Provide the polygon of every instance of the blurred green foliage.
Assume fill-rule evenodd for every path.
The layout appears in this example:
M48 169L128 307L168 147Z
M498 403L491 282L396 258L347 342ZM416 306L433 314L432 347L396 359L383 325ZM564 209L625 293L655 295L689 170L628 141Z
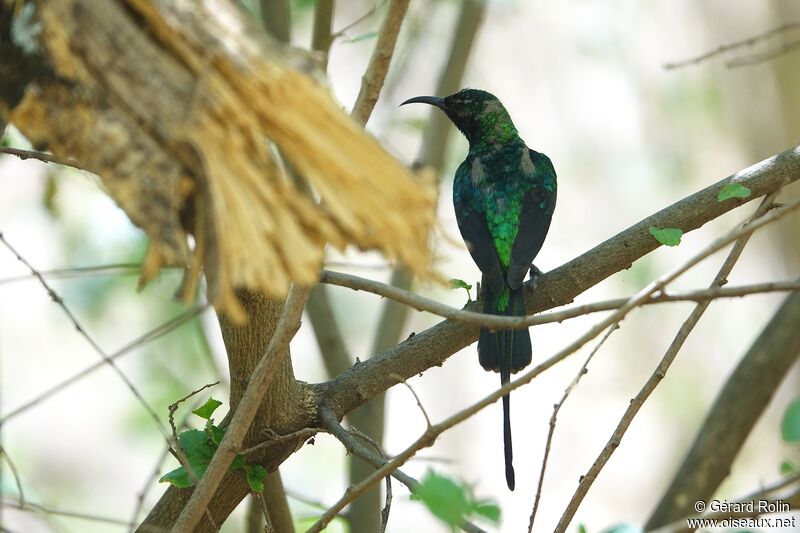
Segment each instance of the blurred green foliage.
M471 488L462 482L460 483L448 477L429 470L418 486L413 490L412 499L419 500L438 518L454 530L463 520L477 517L496 525L500 523L501 509L491 500L477 500L473 497Z

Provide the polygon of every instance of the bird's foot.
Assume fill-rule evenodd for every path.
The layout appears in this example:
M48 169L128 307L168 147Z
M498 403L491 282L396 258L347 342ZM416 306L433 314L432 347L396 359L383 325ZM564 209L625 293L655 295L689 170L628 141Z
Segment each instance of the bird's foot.
M534 288L535 288L538 282L538 278L544 273L532 263L529 271L530 279Z

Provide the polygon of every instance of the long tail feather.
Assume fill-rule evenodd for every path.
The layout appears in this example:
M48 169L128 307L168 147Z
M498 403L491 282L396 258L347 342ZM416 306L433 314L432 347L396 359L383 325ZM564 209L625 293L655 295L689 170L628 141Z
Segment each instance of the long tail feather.
M499 331L492 332L486 329L481 329L478 343L479 361L485 370L499 371L501 378L501 385L508 383L512 373L522 369L531 362L531 343L528 329ZM506 289L507 293L502 295L494 295L488 289L484 289L484 313L511 316L522 316L526 314L523 289L514 290ZM514 490L515 482L510 417L510 395L503 395L503 426L506 483L510 490Z

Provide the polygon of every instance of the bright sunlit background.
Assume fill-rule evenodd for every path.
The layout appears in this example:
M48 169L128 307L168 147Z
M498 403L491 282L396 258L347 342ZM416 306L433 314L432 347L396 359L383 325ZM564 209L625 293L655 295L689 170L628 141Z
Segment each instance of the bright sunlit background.
M726 68L726 56L676 70L663 69L664 63L687 58L800 18L800 6L788 0L605 2L491 1L469 62L464 85L491 91L504 102L528 146L550 155L559 176L559 198L550 233L535 263L544 271L551 270L656 211L732 173L797 144L800 132L800 50L754 66ZM1 438L21 477L26 500L48 507L130 521L141 497L145 513L164 490L151 477L176 467L154 422L115 373L106 366L7 421ZM619 522L643 523L665 490L720 387L784 296L774 293L713 303L690 337L667 376L643 408L576 515L571 532L582 522L593 533ZM147 240L104 193L97 177L81 172L0 155L0 231L25 259L41 270L134 262L143 258ZM670 303L636 311L605 344L560 413L535 530L551 531L583 475L608 439L628 403L652 371L693 305ZM431 467L473 484L475 496L495 499L503 511L502 532L518 532L527 527L552 409L590 351L591 345L511 396L517 490L507 491L503 474L501 410L498 402L447 433L404 468L418 479ZM4 416L100 358L34 279L11 281L28 270L0 245L0 413ZM421 130L430 110L422 106L397 107L405 98L432 93L446 54L459 1L413 1L386 87L368 127L397 158L412 164L420 150ZM168 272L137 294L135 274L52 278L51 284L105 352L109 354L184 310L172 298L180 276ZM119 365L166 424L168 405L198 387L223 378L210 394L227 404L226 363L215 317L211 313L119 359ZM797 393L800 374L794 369L751 435L718 495L732 500L779 478L779 464L800 454L781 442L779 418ZM297 519L315 516L341 496L346 484L346 458L340 443L322 434L280 467ZM474 344L410 382L433 421L439 421L483 397L499 385L498 375L482 372ZM748 216L757 203L748 204L685 236L679 248L661 248L579 297L576 304L630 295ZM797 239L800 217L796 215L755 235L730 278L732 284L793 279L800 273ZM459 137L448 150L439 211L441 230L435 242L443 275L473 283L480 275L460 241L450 200L453 171L465 155L466 143ZM374 39L358 38L376 30L383 12L378 10L333 45L329 69L333 92L347 109L353 103ZM366 293L330 289L352 357L367 358L382 300ZM408 389L397 387L388 393L387 453L400 452L424 430L424 419ZM2 522L10 531L121 532L125 527L54 515L22 513L5 508ZM594 316L532 328L534 362L547 358L600 319ZM397 483L388 531L447 531ZM327 379L308 320L291 343L297 379L314 382ZM378 254L331 255L337 269L386 281L390 270ZM676 281L676 289L707 287L724 257L719 253ZM306 47L310 39L313 1L294 2L294 45ZM357 0L338 4L334 30L345 26L371 9L373 1ZM418 285L419 292L459 308L465 303L465 291ZM439 321L435 316L415 312L405 330L417 333ZM228 520L222 531L243 531L243 508ZM5 465L3 495L16 495L17 488ZM22 147L26 141L12 131L11 142ZM784 197L798 194L796 185Z

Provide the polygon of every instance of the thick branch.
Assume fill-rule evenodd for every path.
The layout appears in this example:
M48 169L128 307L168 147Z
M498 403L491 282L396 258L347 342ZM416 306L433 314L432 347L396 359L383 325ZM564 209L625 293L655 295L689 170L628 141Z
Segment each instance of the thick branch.
M310 532L320 531L336 514L356 496L377 483L384 477L403 464L422 448L432 445L438 435L471 417L503 396L528 383L545 371L573 354L598 335L606 328L617 323L623 319L634 309L640 306L653 294L664 289L669 284L703 260L732 242L782 218L800 208L800 198L752 222L731 231L713 242L681 265L653 281L635 295L623 306L610 315L593 326L567 346L551 357L472 405L458 412L436 425L429 425L424 433L410 446L358 485L349 487L345 494L321 516ZM399 376L389 376L395 380L405 381Z
M289 342L299 327L299 323L308 294L308 290L294 286L288 295L284 312L275 329L266 351L251 375L246 389L234 413L230 424L203 477L175 523L174 529L178 531L193 531L202 518L203 512L219 486L238 450L244 441L270 384L282 359L289 357L288 352Z
M527 284L527 309L532 313L569 303L579 294L617 272L630 267L632 262L660 246L647 230L651 226L680 228L685 232L693 230L748 201L779 189L783 186L800 178L800 146L779 154L712 185L648 217L578 257L539 278L535 289ZM336 378L319 386L320 392L329 398L340 416L399 382L397 377L408 378L434 366L440 366L449 356L476 341L479 327L446 320L414 336L397 346L364 363L355 366ZM716 196L721 187L734 180L751 189L753 195L749 199L718 202ZM476 311L481 309L481 301L467 305L466 310Z

